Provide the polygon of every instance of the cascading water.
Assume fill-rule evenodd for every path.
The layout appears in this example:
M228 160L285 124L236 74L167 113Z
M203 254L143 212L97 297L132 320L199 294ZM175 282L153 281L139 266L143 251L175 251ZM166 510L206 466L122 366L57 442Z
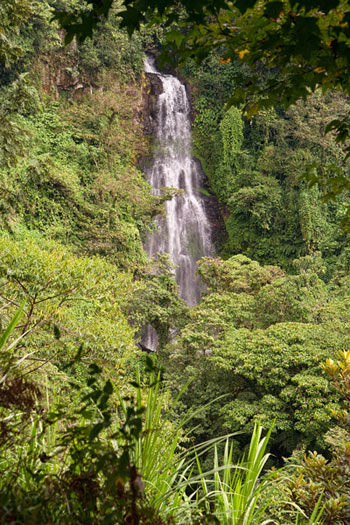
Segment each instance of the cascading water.
M145 72L157 75L163 85L163 92L157 97L156 120L156 136L157 144L156 153L152 164L147 173L147 177L155 195L161 195L161 188L170 187L183 190L166 203L166 216L157 220L157 231L148 238L145 248L150 258L161 252L168 253L172 262L176 265L176 280L179 286L179 295L191 306L196 305L199 301L201 289L200 279L196 272L197 267L196 262L200 257L213 255L213 246L211 236L211 228L203 206L200 191L202 175L198 163L191 155L191 133L190 106L185 87L175 76L159 73L148 58L145 62ZM144 344L151 349L155 348L154 331L149 330L144 339Z

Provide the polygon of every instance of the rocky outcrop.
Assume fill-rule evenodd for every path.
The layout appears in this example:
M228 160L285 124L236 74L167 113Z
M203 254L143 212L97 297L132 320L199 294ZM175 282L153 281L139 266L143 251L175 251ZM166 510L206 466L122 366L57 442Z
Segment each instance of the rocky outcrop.
M144 107L143 112L144 128L146 135L153 136L155 132L155 126L156 110L157 96L163 92L163 88L162 83L160 79L156 74L150 73L145 73L144 82Z
M34 65L34 68L41 78L41 86L43 91L58 100L61 92L66 92L68 100L72 101L76 100L83 94L92 94L93 88L97 87L94 82L94 78L98 74L92 76L91 72L83 71L79 67L79 59L77 51L77 43L74 41L66 47L63 45L64 39L64 33L58 30L58 36L63 46L59 46L51 54L41 57L39 61Z
M217 251L220 251L220 249L226 240L227 234L217 197L212 194L208 179L203 170L199 160L195 159L196 163L198 163L198 170L201 174L202 178L202 190L200 193L200 197L203 203L210 226L211 227L212 241Z
M67 61L69 59L64 60L57 57L45 59L35 66L41 78L41 85L43 91L58 100L61 92L68 92L68 100L73 101L78 99L81 94L91 94L95 85L90 79L84 78L79 74L75 74L74 69Z

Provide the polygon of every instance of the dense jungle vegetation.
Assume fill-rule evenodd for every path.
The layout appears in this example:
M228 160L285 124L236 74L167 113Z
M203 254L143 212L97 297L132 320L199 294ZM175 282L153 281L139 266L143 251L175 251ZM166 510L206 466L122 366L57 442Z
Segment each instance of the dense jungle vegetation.
M350 438L349 434L350 366L350 249L348 227L347 147L325 130L330 120L347 118L349 98L339 91L317 91L287 108L276 103L247 119L239 107L224 105L243 78L250 76L242 55L229 61L214 49L200 65L190 58L175 71L190 87L193 110L193 155L200 160L209 183L206 189L217 201L222 219L223 236L214 259L201 259L198 270L207 288L198 305L190 309L179 296L170 261L164 254L149 261L142 244L173 193L171 188L154 197L141 169L155 147L146 127L150 85L142 67L146 52L158 57L169 29L163 25L145 26L130 39L118 15L121 2L109 2L109 18L99 22L91 38L64 44L64 32L53 18L54 9L67 11L73 18L85 3L80 0L3 0L0 5L0 458L0 523L142 524L346 524L350 522ZM159 347L152 357L136 346L147 323L159 334ZM325 174L334 173L344 192L314 183ZM257 73L268 82L267 74L260 63Z

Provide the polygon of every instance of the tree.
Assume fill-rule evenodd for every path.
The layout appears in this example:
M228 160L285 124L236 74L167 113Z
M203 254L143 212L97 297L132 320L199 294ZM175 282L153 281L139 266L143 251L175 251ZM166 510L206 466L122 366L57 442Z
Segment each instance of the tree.
M84 355L89 362L93 359L109 362L113 368L116 362L121 363L124 357L129 358L134 352L133 331L127 323L126 314L128 304L133 288L130 275L120 273L115 266L98 257L77 257L62 245L42 239L38 242L27 237L19 241L12 240L3 234L0 238L1 259L0 266L0 302L2 309L0 316L0 327L6 326L14 311L24 300L27 304L23 310L22 323L18 325L16 330L23 336L17 348L18 352L29 353L36 368L38 363L43 366L47 363L59 368L61 360L71 358L76 352L77 345L84 339ZM59 339L53 337L54 327L61 335ZM118 351L115 345L118 340Z
M324 525L341 525L348 522L350 518L350 507L349 503L350 485L349 481L350 465L349 403L350 397L350 351L343 351L339 353L340 360L328 359L321 365L323 369L333 381L335 387L340 394L343 401L341 410L332 411L338 425L330 430L326 436L326 440L331 447L332 456L329 460L316 452L309 452L293 477L289 487L293 500L309 515L315 503L320 496L325 505L324 516Z
M197 408L194 437L197 442L202 442L224 432L241 430L250 433L256 420L261 420L268 425L276 419L271 441L273 452L278 456L291 453L296 447L317 446L324 450L323 436L330 426L329 406L336 407L340 396L329 385L319 366L319 361L333 355L348 342L348 298L343 296L349 287L331 283L331 292L315 272L323 272L316 258L306 257L297 261L300 271L298 275L286 275L280 268L273 266L262 266L241 254L224 261L218 258L203 260L199 269L210 293L202 298L197 307L190 310L187 322L173 342L162 352L169 388L177 393L185 381L191 380L190 385L180 400L184 408ZM245 437L238 437L240 449L245 445Z
M8 66L22 56L23 52L18 36L20 29L27 19L30 13L30 5L28 0L2 0L0 7L0 67Z

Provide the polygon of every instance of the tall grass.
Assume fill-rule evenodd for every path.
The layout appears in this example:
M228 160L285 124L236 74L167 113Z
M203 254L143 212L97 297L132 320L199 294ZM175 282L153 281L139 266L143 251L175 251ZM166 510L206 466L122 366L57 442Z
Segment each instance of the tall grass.
M270 480L258 481L268 457L266 450L272 427L266 436L262 438L262 428L259 424L255 426L251 440L248 455L236 464L233 463L233 447L228 436L224 436L184 450L180 450L180 443L184 436L183 429L185 422L191 419L191 415L187 415L174 426L168 426L164 414L164 396L161 391L159 377L152 376L146 399L143 398L141 388L137 388L137 403L140 408L145 402L144 427L143 432L135 445L135 461L145 486L145 493L150 505L158 509L162 516L175 519L175 523L192 523L192 520L208 520L215 516L219 523L236 525L256 523L264 513L268 502L261 504L264 487ZM203 472L200 461L201 457L214 449L214 468L208 472ZM225 442L223 464L219 462L218 445ZM167 408L166 419L174 411L177 399L174 404ZM122 404L123 410L127 410L126 406Z
M218 519L220 523L231 525L250 525L254 523L271 523L271 520L261 521L269 502L262 499L264 489L269 482L269 478L260 481L260 476L269 456L266 449L272 429L272 426L266 436L262 438L262 428L260 424L256 424L251 437L247 458L243 457L235 466L233 462L233 447L227 438L226 442L222 462L219 461L217 446L214 444L214 463L212 471L203 474L199 460L197 463L201 478L202 495L201 499L208 511Z
M185 436L183 428L193 415L187 414L175 424L168 425L180 395L170 407L160 385L160 376L153 373L150 378L150 383L146 390L147 396L143 395L141 386L137 388L137 408L145 406L143 432L135 443L135 463L145 486L145 495L151 507L156 508L163 518L177 524L202 524L215 522L225 525L265 525L278 522L264 517L272 499L267 490L274 482L273 475L264 475L264 468L269 457L267 448L273 425L263 437L263 428L258 422L255 426L251 438L247 455L237 462L233 462L233 446L231 439L234 434L217 438L185 450L180 445ZM290 514L290 522L299 525L320 525L322 513L319 502L309 520L299 512L295 518L295 512ZM214 451L213 468L209 471L203 471L200 457ZM218 449L224 443L223 456L220 460ZM120 398L122 410L127 411L127 407ZM140 377L137 373L137 383L140 384Z
M191 499L186 494L186 489L188 489L194 464L194 456L187 451L180 452L180 443L184 435L183 427L188 418L186 416L173 425L169 423L177 402L178 397L170 406L168 398L160 389L160 374L152 372L149 379L149 385L146 389L146 397L141 386L136 389L136 402L138 410L144 407L143 432L135 442L134 457L136 468L140 472L145 488L145 495L150 506L157 509L165 517L177 517L176 523L190 523L191 508L192 504ZM127 412L127 405L119 395L120 405L125 416ZM140 385L140 375L137 371L137 383Z

